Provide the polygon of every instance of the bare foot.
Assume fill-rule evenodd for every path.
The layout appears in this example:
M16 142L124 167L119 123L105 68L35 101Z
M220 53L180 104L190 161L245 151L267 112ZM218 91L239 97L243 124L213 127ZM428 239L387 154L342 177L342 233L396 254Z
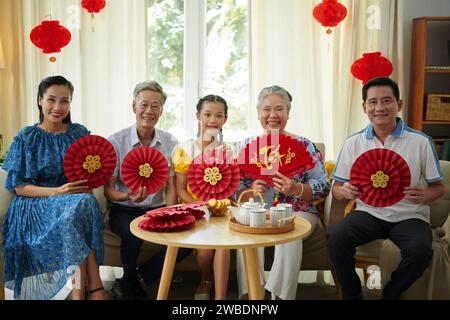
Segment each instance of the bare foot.
M72 292L72 300L85 300L85 290L77 289L73 289Z
M203 280L202 280L199 285L196 291L194 299L197 300L209 300L210 296L210 292L212 283L211 281Z

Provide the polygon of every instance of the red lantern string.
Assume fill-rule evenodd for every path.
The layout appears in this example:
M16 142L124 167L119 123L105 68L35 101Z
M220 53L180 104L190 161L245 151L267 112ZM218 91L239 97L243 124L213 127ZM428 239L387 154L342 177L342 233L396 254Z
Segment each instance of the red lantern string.
M91 13L91 29L93 33L94 31L94 13L99 13L106 5L106 1L104 0L82 0L81 3L82 7L87 10L87 12Z
M381 52L373 52L369 53L363 53L363 57L358 59L352 64L351 68L351 72L354 77L360 80L361 79L364 85L367 81L376 77L387 77L391 75L393 71L393 66L391 62L386 58L381 55Z
M69 30L63 26L58 23L61 23L57 20L46 20L39 25L32 29L30 33L30 38L33 44L44 51L42 52L47 54L52 53L56 53L61 52L61 48L65 47L69 43L71 39L71 34ZM52 56L48 59L52 62L56 62L56 58Z
M313 12L313 17L325 27L329 27L326 31L328 35L333 31L329 28L331 27L335 27L339 23L345 18L347 14L347 10L345 6L338 2L338 0L323 0L321 3L314 7Z

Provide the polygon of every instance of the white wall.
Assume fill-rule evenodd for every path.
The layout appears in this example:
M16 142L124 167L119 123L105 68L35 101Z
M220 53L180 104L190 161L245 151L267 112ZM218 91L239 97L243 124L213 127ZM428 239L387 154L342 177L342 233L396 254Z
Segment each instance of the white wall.
M403 54L404 72L405 86L402 91L404 95L405 102L408 103L409 88L410 68L411 46L412 21L414 18L428 16L450 16L450 0L398 0L403 3L403 13L402 11L403 19ZM450 35L446 36L450 39Z

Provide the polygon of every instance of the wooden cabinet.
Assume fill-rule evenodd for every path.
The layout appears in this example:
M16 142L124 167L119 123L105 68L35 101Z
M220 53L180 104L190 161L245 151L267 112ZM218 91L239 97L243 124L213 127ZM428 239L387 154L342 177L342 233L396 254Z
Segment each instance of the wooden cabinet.
M411 58L409 100L408 117L408 125L413 128L422 131L433 138L440 159L450 151L445 149L450 147L450 122L447 112L446 105L450 104L445 96L450 94L450 17L421 17L413 20ZM427 115L427 98L430 93L438 96L442 96L442 108L444 108L442 119L438 119L439 117Z

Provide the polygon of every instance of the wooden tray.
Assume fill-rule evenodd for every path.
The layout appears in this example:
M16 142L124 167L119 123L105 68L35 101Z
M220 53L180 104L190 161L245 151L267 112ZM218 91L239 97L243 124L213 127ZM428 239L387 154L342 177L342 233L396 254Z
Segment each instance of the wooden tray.
M276 234L288 232L295 228L295 223L294 219L290 224L284 226L276 227L271 226L269 220L266 220L266 226L264 227L252 227L240 224L240 223L236 221L235 217L231 217L229 223L229 228L232 230L244 233L255 234Z

